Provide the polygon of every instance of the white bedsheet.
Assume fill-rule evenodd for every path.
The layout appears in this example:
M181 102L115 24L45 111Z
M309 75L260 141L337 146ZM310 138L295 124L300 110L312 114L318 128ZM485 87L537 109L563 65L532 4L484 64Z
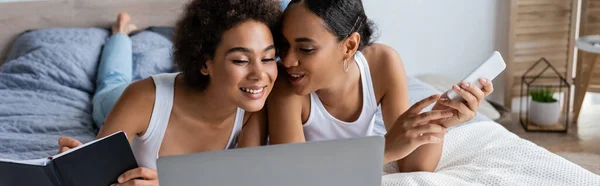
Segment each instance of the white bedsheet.
M435 173L420 172L406 173L397 173L397 168L393 163L386 165L385 170L388 174L383 176L382 185L502 185L571 185L575 186L590 185L600 186L600 177L571 162L513 134L497 123L488 121L468 124L451 129L446 136L442 158Z

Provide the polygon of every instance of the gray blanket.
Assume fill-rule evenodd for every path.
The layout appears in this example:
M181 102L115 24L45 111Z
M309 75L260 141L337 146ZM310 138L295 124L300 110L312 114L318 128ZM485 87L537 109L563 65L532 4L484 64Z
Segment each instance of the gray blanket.
M95 138L97 131L93 124L91 98L95 90L95 79L97 67L102 47L109 34L107 30L92 28L84 29L46 29L24 33L16 41L6 63L0 67L0 158L17 159L30 159L46 157L55 154L58 149L57 142L60 136L71 136L83 142L91 141ZM172 71L170 56L171 43L166 38L151 32L142 32L132 37L134 61L134 78L138 79L147 77L153 74Z

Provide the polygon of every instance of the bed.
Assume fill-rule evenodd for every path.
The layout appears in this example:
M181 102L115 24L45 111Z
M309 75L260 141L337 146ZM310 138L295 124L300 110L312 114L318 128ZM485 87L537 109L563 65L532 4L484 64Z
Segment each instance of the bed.
M93 140L98 129L94 126L91 114L91 96L95 89L94 85L96 69L102 46L110 33L105 29L95 28L55 28L25 32L18 37L10 52L6 63L0 67L0 158L17 159L30 159L44 157L56 153L59 136L72 136L84 142ZM600 185L600 177L530 142L518 137L484 116L479 115L472 121L451 129L447 135L441 161L435 173L398 173L392 163L386 166L382 185L586 185ZM153 74L173 71L171 60L171 50L172 44L169 40L168 30L155 28L132 35L134 67L134 79L145 78ZM412 103L439 91L415 78L409 77L409 96ZM382 121L378 119L377 124L382 125Z
M18 38L13 46L6 63L0 67L0 158L17 159L28 159L44 157L56 153L58 138L63 135L70 136L82 141L90 141L94 139L98 130L93 123L92 114L91 96L95 90L95 75L102 46L109 34L108 30L97 28L87 28L65 29L58 28L25 32ZM173 68L170 57L172 45L169 39L155 31L145 31L132 36L134 67L134 79L146 78L153 74L165 72L172 72Z
M600 176L593 173L531 142L521 138L507 130L502 125L487 118L478 113L474 120L450 129L445 137L445 142L440 162L434 173L421 172L405 173L398 173L397 168L392 162L384 166L384 175L382 179L382 185L388 186L397 185L600 185ZM409 77L409 99L412 104L428 95L441 92L415 78ZM376 120L378 124L382 125L382 120Z

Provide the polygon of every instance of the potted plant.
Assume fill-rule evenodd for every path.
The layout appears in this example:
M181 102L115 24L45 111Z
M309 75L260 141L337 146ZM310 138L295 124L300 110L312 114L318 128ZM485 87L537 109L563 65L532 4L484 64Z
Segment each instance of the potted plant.
M561 111L559 102L553 97L554 91L548 87L543 89L535 89L531 91L532 102L529 109L531 120L531 122L537 125L544 126L551 126L557 124L559 120L560 116L560 111Z

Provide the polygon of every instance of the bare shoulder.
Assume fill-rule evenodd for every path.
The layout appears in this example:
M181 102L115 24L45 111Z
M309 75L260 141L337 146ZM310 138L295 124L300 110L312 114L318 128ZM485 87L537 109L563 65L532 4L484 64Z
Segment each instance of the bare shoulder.
M370 70L377 100L381 100L384 95L389 91L389 88L397 88L389 86L392 85L406 86L406 74L403 63L400 56L397 51L393 48L389 46L382 44L373 44L366 47L361 51L367 60Z
M244 117L243 122L244 126L249 123L253 121L258 121L262 122L262 120L266 117L267 111L266 106L264 106L262 110L254 112L244 111Z
M140 136L144 134L149 124L153 109L156 92L154 82L151 78L140 80L129 85L124 91L109 113L101 130L99 135L104 134L109 134L118 131L125 131L129 136L136 135Z
M129 103L135 103L135 106L148 106L152 107L154 103L156 94L156 90L154 82L152 78L145 78L147 79L140 80L133 83L128 86L121 97L127 99L122 100Z
M403 66L400 56L397 51L393 48L387 45L383 44L376 44L378 43L367 46L362 51L369 64L371 71L378 71L380 72L389 68Z
M272 91L267 100L267 119L270 143L273 144L296 143L305 141L302 125L308 118L310 110L310 95L304 95L304 96L295 94L293 86L287 80L285 76L285 70L280 69L279 72L280 75L277 79Z
M275 82L275 84L268 98L266 104L268 109L269 121L270 123L272 119L288 119L293 116L293 117L300 116L302 121L308 118L308 113L310 110L310 95L299 95L294 92L294 88L292 84L287 80L285 69L280 67L279 71L279 75Z

